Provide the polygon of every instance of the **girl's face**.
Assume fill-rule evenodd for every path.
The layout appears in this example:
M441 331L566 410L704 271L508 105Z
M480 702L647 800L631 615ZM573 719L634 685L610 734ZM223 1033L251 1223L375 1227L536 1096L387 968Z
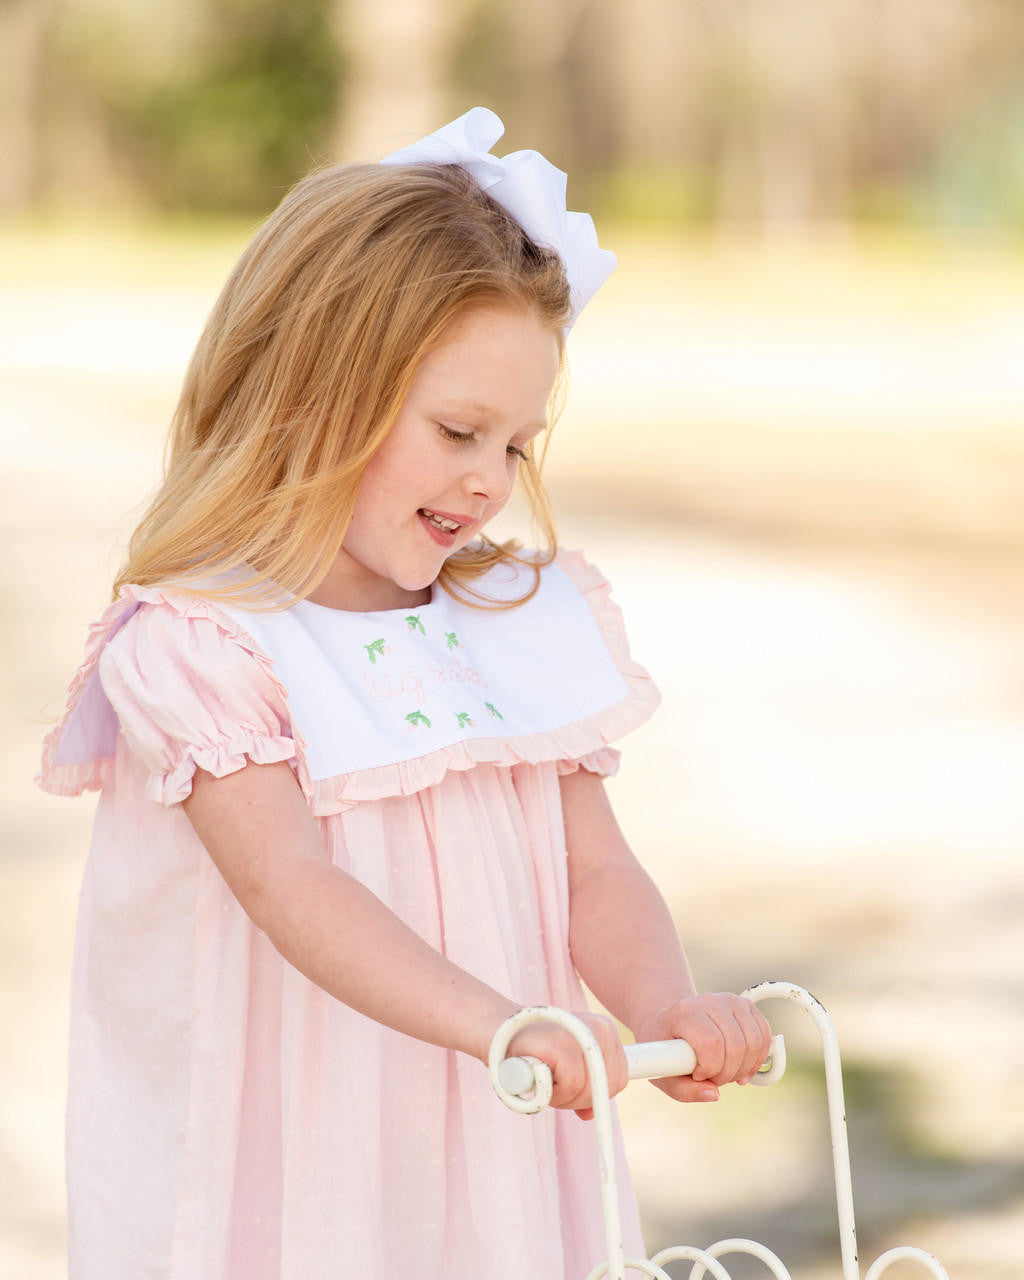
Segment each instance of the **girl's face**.
M505 504L511 492L523 448L546 427L547 406L559 365L559 341L530 311L497 307L468 311L422 359L392 429L367 466L359 486L353 516L332 571L309 599L336 608L361 612L423 605L446 558L468 543Z

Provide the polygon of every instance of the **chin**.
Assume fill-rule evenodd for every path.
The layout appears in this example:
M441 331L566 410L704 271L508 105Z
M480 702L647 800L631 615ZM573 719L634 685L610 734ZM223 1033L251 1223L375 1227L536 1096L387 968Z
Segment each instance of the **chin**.
M422 592L432 587L438 576L443 565L443 561L436 566L415 571L411 569L394 575L391 579L400 590L407 592Z

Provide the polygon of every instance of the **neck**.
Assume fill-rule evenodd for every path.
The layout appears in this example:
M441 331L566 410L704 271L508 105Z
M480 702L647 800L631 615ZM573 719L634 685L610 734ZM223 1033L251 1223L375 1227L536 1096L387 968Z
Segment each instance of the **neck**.
M319 585L306 598L316 605L347 612L371 612L418 608L430 602L432 595L432 587L409 590L390 580L367 572L342 552Z

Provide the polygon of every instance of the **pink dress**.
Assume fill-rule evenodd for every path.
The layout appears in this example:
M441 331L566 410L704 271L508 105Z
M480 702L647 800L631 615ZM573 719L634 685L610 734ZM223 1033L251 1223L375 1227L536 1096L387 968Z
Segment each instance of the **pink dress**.
M585 1007L568 948L568 894L558 776L579 768L614 773L618 754L605 745L648 718L658 699L652 682L630 658L621 619L600 573L575 553L561 553L532 604L497 612L466 609L439 592L418 614L341 614L306 603L281 613L249 615L171 590L128 587L93 628L64 719L47 739L40 785L60 795L102 789L81 896L73 973L67 1144L71 1280L549 1280L582 1280L604 1256L593 1127L564 1111L523 1118L499 1104L481 1063L389 1030L334 1000L286 963L233 898L181 809L196 766L220 776L254 762L289 761L322 831L325 855L357 877L437 950L518 1002ZM622 1169L627 1254L642 1252L635 1201Z

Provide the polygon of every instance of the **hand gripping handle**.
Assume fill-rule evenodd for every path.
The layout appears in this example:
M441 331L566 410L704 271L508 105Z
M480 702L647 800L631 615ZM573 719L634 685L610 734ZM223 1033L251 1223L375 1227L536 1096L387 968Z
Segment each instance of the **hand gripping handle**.
M624 1046L629 1079L653 1079L691 1075L696 1065L696 1055L691 1045L684 1039L641 1043ZM513 1096L523 1097L535 1090L550 1095L550 1072L546 1065L534 1058L514 1057L505 1059L498 1068L499 1079L504 1089ZM780 1079L785 1069L785 1049L783 1036L777 1035L772 1037L770 1057L750 1083L766 1086Z

